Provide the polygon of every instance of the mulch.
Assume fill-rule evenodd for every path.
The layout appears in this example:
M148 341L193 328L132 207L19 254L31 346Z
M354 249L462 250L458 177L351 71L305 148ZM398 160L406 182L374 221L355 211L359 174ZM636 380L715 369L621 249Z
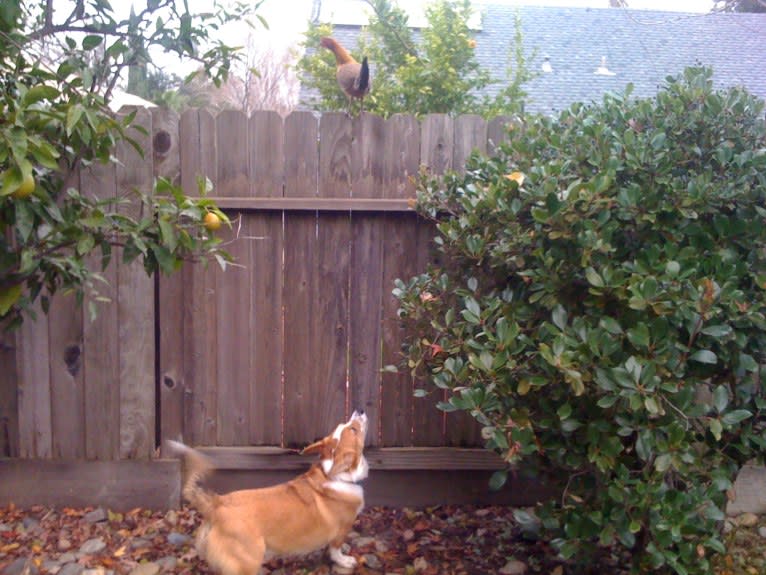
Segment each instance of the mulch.
M0 575L133 575L192 574L209 575L213 573L197 555L194 545L194 534L200 522L197 512L188 508L161 512L138 508L122 513L100 508L55 509L39 506L24 509L0 506ZM514 518L514 509L507 507L440 506L428 508L397 508L369 507L362 512L346 540L352 554L359 562L354 575L520 575L581 575L576 568L561 563L551 545L543 541L526 538ZM734 526L726 537L727 553L716 557L714 575L763 575L766 571L766 519L746 514L730 523ZM352 572L334 568L325 552L317 552L305 557L273 559L264 566L262 575L347 575ZM617 575L624 571L613 564L593 571L600 574Z
M196 512L188 508L163 512L136 508L123 514L99 508L55 509L38 506L23 510L12 507L0 508L0 573L21 574L25 566L28 573L78 572L81 565L87 574L132 574L157 572L188 575L212 573L194 550L193 534L200 521ZM526 540L514 520L512 509L505 507L441 506L421 509L372 507L364 510L357 520L354 530L347 538L351 554L361 561L354 574L463 575L503 573L564 573L554 551L546 543ZM326 554L319 552L306 557L271 560L262 572L274 575L298 574L309 575L328 575L335 572ZM77 564L77 569L61 570L68 562Z

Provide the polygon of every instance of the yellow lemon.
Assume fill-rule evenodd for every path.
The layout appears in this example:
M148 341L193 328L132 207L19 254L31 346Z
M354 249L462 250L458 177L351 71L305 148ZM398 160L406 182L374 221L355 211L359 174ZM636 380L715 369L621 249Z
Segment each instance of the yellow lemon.
M18 188L13 192L12 197L16 199L22 199L27 197L32 194L35 189L36 184L34 177L32 173L28 173L24 178L22 182Z
M204 217L203 222L205 228L209 231L214 231L218 230L221 226L221 220L218 215L212 212L207 212Z

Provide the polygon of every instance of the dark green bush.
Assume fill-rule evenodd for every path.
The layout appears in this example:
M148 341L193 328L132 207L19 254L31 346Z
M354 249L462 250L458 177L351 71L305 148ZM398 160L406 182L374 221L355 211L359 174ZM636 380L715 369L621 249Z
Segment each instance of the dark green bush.
M401 316L412 334L405 344L408 367L426 378L430 389L449 390L441 409L469 411L482 425L487 448L502 452L510 466L562 480L562 497L539 507L542 526L565 558L598 568L598 557L629 550L634 572L708 573L710 555L724 550L719 534L727 493L740 466L766 447L766 437L760 427L766 405L761 381L766 348L766 132L762 102L741 90L715 91L709 69L695 68L668 80L654 100L609 94L600 105L576 105L555 119L533 118L513 129L510 140L493 159L474 158L464 175L451 174L439 180L424 178L418 200L418 211L436 221L442 266L396 286Z

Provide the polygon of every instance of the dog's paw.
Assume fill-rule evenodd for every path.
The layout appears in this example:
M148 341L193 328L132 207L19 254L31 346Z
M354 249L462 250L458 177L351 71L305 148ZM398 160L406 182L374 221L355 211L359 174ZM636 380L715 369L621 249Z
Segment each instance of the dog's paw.
M357 564L357 560L353 557L349 555L345 555L340 548L329 547L329 555L332 561L338 566L346 569L350 569L354 568Z

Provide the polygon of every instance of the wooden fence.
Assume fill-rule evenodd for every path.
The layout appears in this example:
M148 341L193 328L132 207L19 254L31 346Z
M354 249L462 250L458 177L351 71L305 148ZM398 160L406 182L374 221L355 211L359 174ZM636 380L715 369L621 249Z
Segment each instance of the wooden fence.
M137 121L146 131L134 134L147 152L143 158L125 144L116 151L119 163L81 173L80 186L85 193L108 195L137 188L148 193L157 175L176 180L193 196L200 174L212 179L217 202L235 222L235 230L221 233L238 264L224 272L216 266L187 265L175 275L149 279L139 263L124 266L116 257L98 294L110 298L92 322L70 296L56 297L49 313L0 342L0 456L0 501L14 499L36 476L41 482L57 480L71 501L80 477L133 493L139 475L143 492L169 490L177 498L178 462L168 462L155 484L146 484L147 469L161 469L158 447L166 437L208 447L225 469L293 473L305 464L284 448L301 446L328 432L354 408L363 408L370 417L369 450L372 467L399 479L380 487L378 500L389 503L414 502L392 496L398 482L413 487L413 473L421 479L422 502L439 496L432 483L437 475L445 485L441 492L456 494L455 473L463 473L475 494L483 494L487 474L501 463L482 450L477 424L463 415L444 415L433 407L438 398L414 399L411 378L381 371L384 365L398 362L402 335L391 290L395 279L412 277L428 264L433 227L413 214L414 178L422 166L435 173L461 168L473 149L485 152L506 136L503 118L488 122L477 116L395 116L387 120L368 114L352 119L343 114L293 113L285 119L274 113L187 111L179 118L164 110L139 110Z

